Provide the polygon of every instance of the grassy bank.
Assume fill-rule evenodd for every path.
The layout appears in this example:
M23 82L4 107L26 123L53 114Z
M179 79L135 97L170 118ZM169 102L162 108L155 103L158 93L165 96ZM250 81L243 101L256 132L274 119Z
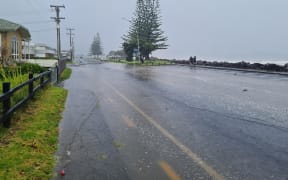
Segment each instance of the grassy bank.
M63 110L67 94L67 90L59 87L53 87L49 86L42 91L36 93L35 98L13 115L11 128L7 129L0 127L0 179L8 180L13 179L50 179L52 176L54 166L56 161L54 155L57 149L58 143L58 125L60 120L62 119L61 114ZM61 76L61 79L68 79L71 74L71 69L67 69Z
M56 87L50 87L36 95L35 100L29 103L29 105L18 112L13 118L14 119L12 128L3 130L3 127L0 131L2 132L0 136L0 179L48 179L52 176L52 172L55 162L54 154L57 148L58 126L64 106L65 98L66 100L67 91L62 88Z
M109 60L109 62L119 63L131 65L146 66L154 66L165 65L169 65L174 64L173 62L165 60L145 60L144 63L142 63L139 61L134 61L118 60Z
M72 70L69 68L65 68L61 75L60 80L63 81L70 78L71 74L72 74Z

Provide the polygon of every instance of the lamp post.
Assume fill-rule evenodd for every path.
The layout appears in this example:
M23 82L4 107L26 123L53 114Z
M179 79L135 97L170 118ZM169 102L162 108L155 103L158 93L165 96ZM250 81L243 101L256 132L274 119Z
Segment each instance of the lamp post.
M140 27L137 27L136 30L137 46L137 49L138 53L137 51L139 61L141 61L140 46L139 37L139 33L138 28ZM132 25L133 22L132 21L127 19L128 18L122 17L122 19L131 23Z

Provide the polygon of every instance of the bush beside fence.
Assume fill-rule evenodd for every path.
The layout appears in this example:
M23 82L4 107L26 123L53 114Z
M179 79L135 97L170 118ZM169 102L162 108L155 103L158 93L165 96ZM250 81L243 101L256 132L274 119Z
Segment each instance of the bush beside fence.
M32 73L29 73L29 80L23 83L12 89L10 89L11 85L10 86L10 82L3 82L2 89L3 87L3 93L0 97L0 103L2 104L1 109L2 115L0 115L0 123L5 127L9 127L11 123L10 121L10 117L12 113L23 105L30 99L32 98L35 93L36 92L40 89L44 87L51 79L51 71L47 71L35 76L34 78ZM27 91L27 94L21 99L17 100L13 102L12 99L15 95L16 93L24 89L28 90Z

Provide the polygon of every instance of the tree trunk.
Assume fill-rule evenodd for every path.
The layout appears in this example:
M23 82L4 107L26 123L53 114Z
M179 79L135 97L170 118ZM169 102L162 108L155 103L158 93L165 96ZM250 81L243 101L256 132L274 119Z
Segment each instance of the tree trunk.
M145 60L150 60L150 58L149 54L145 54L145 56L144 54Z
M144 61L144 60L142 56L140 56L140 60L143 65Z

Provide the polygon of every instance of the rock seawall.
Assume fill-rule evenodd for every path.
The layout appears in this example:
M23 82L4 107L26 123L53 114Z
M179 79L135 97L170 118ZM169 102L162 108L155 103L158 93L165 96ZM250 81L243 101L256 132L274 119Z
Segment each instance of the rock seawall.
M266 71L283 72L288 72L288 63L287 63L284 65L283 66L271 63L264 64L258 63L251 63L243 61L234 63L228 62L222 62L212 61L214 62L209 61L192 59L190 57L190 60L174 60L173 62L177 64L190 64L194 65L213 66L218 67L237 68L241 69L258 70Z

